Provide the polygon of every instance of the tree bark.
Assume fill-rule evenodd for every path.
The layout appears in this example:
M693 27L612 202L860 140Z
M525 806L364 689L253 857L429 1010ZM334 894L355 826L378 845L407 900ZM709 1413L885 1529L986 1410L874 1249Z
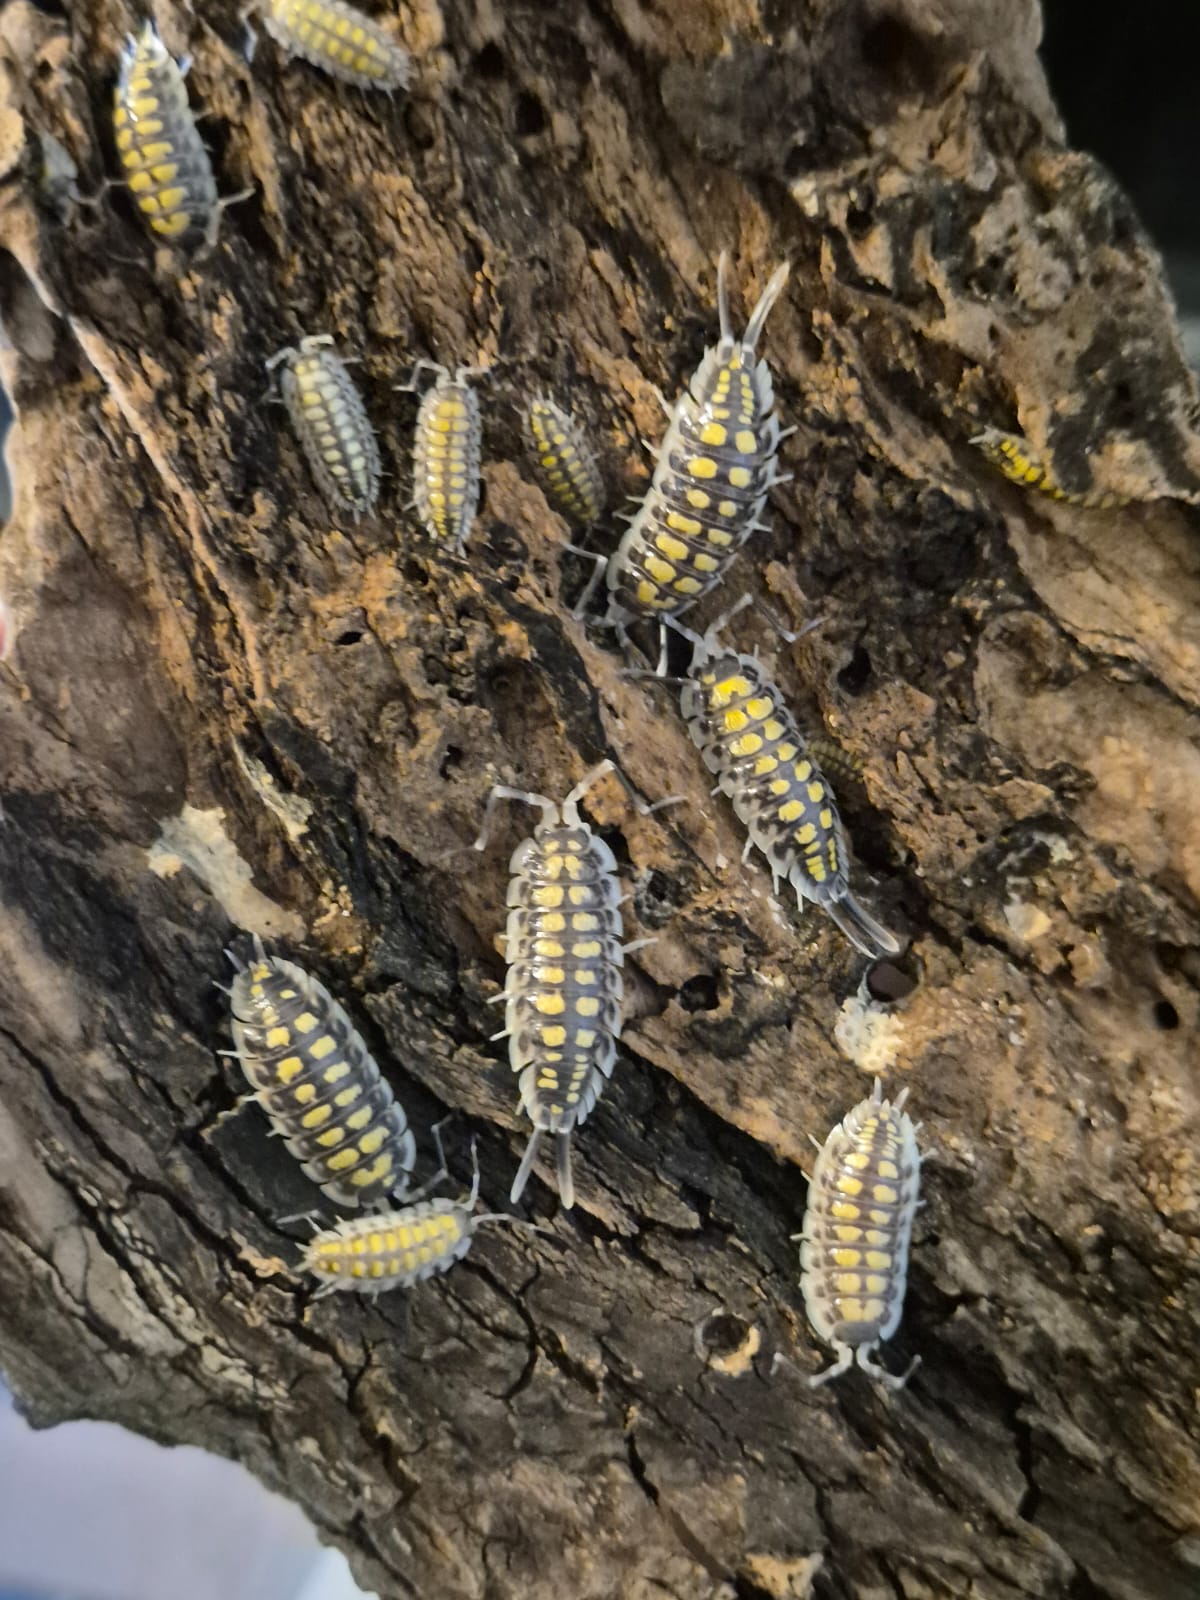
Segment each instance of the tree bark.
M153 255L121 193L75 208L43 180L43 134L58 139L93 190L105 170L112 75L131 13L105 0L52 15L15 0L1 12L0 283L17 507L0 544L0 583L15 640L0 673L0 1265L0 1366L35 1424L91 1416L231 1455L299 1503L381 1597L930 1597L1182 1600L1200 1587L1198 1031L1200 1024L1200 566L1196 400L1156 256L1123 195L1090 158L1068 151L1039 67L1034 0L647 4L405 6L393 23L417 57L409 96L369 99L260 43L247 66L233 6L156 8L169 49L189 52L223 193L254 185L208 256ZM629 963L629 1020L616 1077L575 1143L580 1205L566 1216L539 1182L530 1208L549 1231L489 1230L449 1276L372 1303L312 1297L282 1217L315 1197L214 1051L227 1046L222 947L253 931L314 970L348 1003L420 1131L450 1109L457 1175L477 1132L488 1206L502 1205L526 1130L494 1026L507 855L531 818L507 816L484 857L462 854L497 779L559 795L606 753L644 794L690 802L642 819L610 780L590 804L621 860L634 933L658 937ZM730 248L739 318L784 255L793 278L764 338L791 438L771 516L723 597L748 587L817 632L791 649L745 618L799 713L865 765L845 804L864 902L913 942L872 998L846 940L817 912L776 911L665 690L625 678L610 636L569 616L584 574L524 465L521 404L552 387L597 431L612 487L640 493L661 414L715 336L715 260ZM827 1361L802 1316L796 1254L809 1151L879 1073L910 1088L929 1154L904 1322L884 1361L924 1360L908 1391L891 1400L856 1374L816 1392L770 1360L781 1349L807 1374ZM278 346L327 331L356 368L392 473L378 515L354 526L324 510L262 367ZM485 506L461 566L430 550L405 507L413 400L389 393L417 357L485 363ZM1024 434L1067 491L1111 490L1131 505L1090 511L1009 483L969 441L987 423Z

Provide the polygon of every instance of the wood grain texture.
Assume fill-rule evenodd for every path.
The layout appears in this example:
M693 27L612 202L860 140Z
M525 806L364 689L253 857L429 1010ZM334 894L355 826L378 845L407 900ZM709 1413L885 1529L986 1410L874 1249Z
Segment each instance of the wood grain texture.
M67 147L89 192L104 173L111 75L133 15L106 0L53 15L13 0L0 13L0 363L15 409L16 514L0 540L10 651L0 670L0 1365L36 1423L90 1415L230 1454L299 1502L381 1596L486 1596L1185 1600L1200 1582L1198 1078L1200 1011L1200 562L1196 401L1156 256L1124 197L1092 160L1067 150L1035 54L1041 18L1032 0L856 2L405 6L391 24L415 57L409 96L354 93L261 43L249 68L232 4L155 11L169 49L190 52L222 194L254 184L206 260L151 254L120 192L60 218L39 182L42 134ZM632 890L630 1004L622 1063L575 1145L578 1209L564 1218L541 1182L528 1192L547 1234L489 1230L453 1275L370 1306L310 1299L283 1216L314 1197L223 1065L222 946L254 930L315 970L350 1007L419 1130L452 1109L459 1178L468 1133L479 1134L485 1201L502 1202L525 1136L494 1022L507 853L531 819L508 816L484 858L465 853L494 780L561 793L606 753L649 798L682 792L690 803L641 819L610 779L590 804ZM665 691L627 679L606 635L569 617L584 575L522 457L521 411L530 392L553 388L594 426L613 489L640 492L662 423L653 385L675 394L715 333L715 262L730 248L741 314L785 255L793 278L765 336L789 439L770 522L733 581L821 628L791 649L750 616L735 626L763 649L800 716L864 763L862 792L844 794L863 902L909 939L914 992L888 1007L862 991L862 965L827 919L774 908ZM910 1092L930 1153L903 1325L885 1360L925 1359L908 1392L890 1401L856 1376L815 1394L770 1361L781 1348L807 1373L825 1363L800 1314L795 1246L810 1150L879 1073ZM356 368L391 478L373 519L331 522L271 392L264 360L299 334L329 332ZM485 503L463 565L432 554L406 508L413 399L390 391L419 357L485 364ZM1022 432L1072 492L1095 486L1133 499L1122 512L1085 511L1021 491L968 443L983 423Z

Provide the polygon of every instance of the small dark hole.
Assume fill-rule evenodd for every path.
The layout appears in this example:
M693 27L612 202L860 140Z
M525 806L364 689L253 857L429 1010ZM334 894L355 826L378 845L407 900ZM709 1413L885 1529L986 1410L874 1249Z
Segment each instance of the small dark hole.
M885 14L870 25L861 35L861 51L863 60L872 70L882 73L894 73L910 64L915 55L918 60L924 53L921 43L908 27L897 17Z
M726 1313L716 1313L707 1320L700 1331L700 1339L709 1357L724 1358L731 1356L741 1349L746 1339L748 1325L742 1318Z
M538 98L529 92L522 92L518 97L515 110L515 127L518 137L532 137L543 132L546 126L546 116L544 107Z
M404 573L406 579L409 584L420 588L428 588L431 582L429 569L419 561L414 558L410 558L405 562Z
M1166 999L1158 999L1153 1008L1154 1021L1157 1027L1165 1031L1175 1030L1179 1025L1179 1015L1174 1005Z
M912 993L917 988L917 978L894 963L886 960L877 962L870 968L866 976L866 989L872 1000L887 1004L898 1002Z
M350 629L339 635L334 642L338 646L347 646L356 644L361 641L363 635L361 630Z
M838 674L838 681L843 690L852 695L857 695L861 693L871 675L872 666L869 654L863 646L856 646L849 662Z
M506 62L503 53L493 41L485 45L476 55L474 59L475 69L481 76L494 79L503 76L506 70Z
M812 167L812 158L805 144L800 141L792 145L785 158L783 165L785 178L790 181L795 181Z
M446 747L439 769L441 779L446 779L450 773L462 765L464 757L464 751L459 747L452 745Z
M678 998L682 1007L689 1012L704 1010L715 1010L719 1004L719 981L716 975L701 973L687 980L678 991Z
M404 120L410 139L419 150L427 150L433 147L437 139L436 125L430 111L426 105L420 102L410 100L406 102Z

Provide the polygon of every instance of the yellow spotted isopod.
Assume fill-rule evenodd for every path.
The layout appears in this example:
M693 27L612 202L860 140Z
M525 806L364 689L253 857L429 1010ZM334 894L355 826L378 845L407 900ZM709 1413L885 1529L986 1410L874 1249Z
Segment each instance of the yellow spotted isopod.
M335 1202L348 1206L380 1207L393 1195L404 1197L415 1160L415 1142L404 1112L362 1038L343 1009L318 980L293 963L267 955L256 936L254 958L247 967L231 951L227 953L237 969L230 989L234 1051L256 1099L304 1172Z
M821 907L862 954L875 958L899 953L900 943L860 905L850 890L848 853L835 796L780 692L756 656L739 652L719 642L722 629L751 600L748 595L726 616L717 620L702 638L672 620L672 627L691 642L694 656L681 687L680 710L701 756L747 829L746 856L754 846L764 853L777 889L781 878L791 884L801 905L806 899Z
M341 0L263 0L262 18L266 30L285 52L302 58L339 79L363 89L391 91L408 87L410 71L410 56L372 19Z
M198 132L180 67L168 53L151 22L146 22L137 38L128 39L122 56L114 100L114 134L117 151L132 198L147 228L161 241L191 245L213 237L220 207L210 159Z
M583 526L596 521L604 510L605 496L600 471L582 425L550 396L538 395L530 403L527 414L527 427L539 478L555 502L573 520Z
M916 1357L902 1376L892 1375L871 1359L872 1351L895 1334L903 1312L911 1234L919 1197L920 1163L916 1129L905 1110L907 1088L892 1103L883 1097L881 1081L875 1078L873 1094L853 1108L822 1144L814 1167L800 1239L801 1289L808 1318L820 1338L835 1347L836 1363L809 1380L814 1387L840 1376L854 1364L890 1389L901 1389L919 1362Z
M970 440L1007 478L1025 487L1030 487L1058 501L1088 509L1109 510L1129 505L1129 498L1109 491L1098 490L1079 492L1066 491L1056 482L1049 467L1039 459L1023 437L988 426Z
M786 263L777 269L762 292L741 338L733 334L726 284L727 256L722 252L718 270L719 343L707 349L689 385L675 404L649 489L612 557L579 550L596 562L596 570L574 610L579 617L603 571L609 598L604 620L622 636L631 617L680 615L720 582L747 539L759 528L770 488L785 480L775 466L781 433L769 364L756 358L756 347L770 311L784 290L790 272Z
M634 946L623 946L622 893L611 849L579 815L578 804L589 788L615 767L607 759L588 773L559 806L547 797L500 785L492 789L476 849L484 849L494 805L503 798L540 807L543 818L511 857L506 938L507 980L498 1001L506 1003L505 1027L495 1038L508 1038L510 1065L519 1076L521 1103L535 1126L509 1197L516 1202L526 1186L542 1131L556 1135L558 1187L563 1208L574 1205L570 1134L589 1115L613 1069L622 1023L624 953Z
M415 389L420 372L425 369L435 373L435 382L422 397L415 426L413 450L413 503L429 535L439 542L451 544L456 554L461 551L469 535L479 503L482 426L478 396L465 380L485 369L460 366L453 375L442 364L422 359L416 364L409 382L397 387L405 392Z
M471 1190L460 1202L441 1199L421 1202L392 1211L345 1219L321 1231L307 1243L300 1266L323 1282L314 1299L340 1290L374 1295L395 1288L406 1288L445 1271L469 1252L475 1231L483 1224L518 1222L505 1214L474 1214L479 1188L479 1169L472 1146L474 1172Z
M372 511L377 501L381 477L381 464L376 438L361 398L344 363L329 346L334 342L329 335L304 337L297 348L288 347L276 353L266 364L269 371L282 362L281 394L313 476L331 508L358 516Z

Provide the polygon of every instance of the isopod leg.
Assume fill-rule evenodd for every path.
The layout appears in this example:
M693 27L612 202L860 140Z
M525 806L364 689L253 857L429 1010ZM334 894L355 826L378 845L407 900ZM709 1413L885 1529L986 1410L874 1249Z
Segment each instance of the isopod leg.
M890 1373L878 1363L872 1360L870 1354L871 1347L863 1345L858 1350L858 1366L873 1379L883 1385L892 1392L898 1392L904 1388L921 1361L920 1355L915 1356L903 1374L895 1375Z
M485 808L484 817L480 832L473 845L474 850L482 851L486 846L496 805L502 800L508 799L540 807L545 821L552 825L558 818L558 807L553 801L544 796L505 785L495 785L489 795Z
M835 1345L837 1356L835 1363L823 1371L808 1378L808 1383L811 1388L822 1386L847 1372L854 1363L854 1352L850 1345L840 1343ZM860 1365L863 1352L860 1348Z
M519 1200L528 1181L536 1154L542 1130L534 1128L530 1136L525 1153L510 1191L510 1203L514 1204Z

